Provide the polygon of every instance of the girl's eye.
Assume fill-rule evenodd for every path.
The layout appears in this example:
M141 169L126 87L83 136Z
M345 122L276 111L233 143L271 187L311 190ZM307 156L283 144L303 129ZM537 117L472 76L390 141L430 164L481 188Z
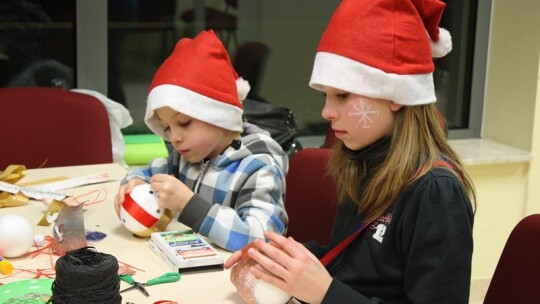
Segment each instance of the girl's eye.
M178 124L180 127L184 127L184 128L189 126L191 122L191 120L189 120L185 122L178 122Z
M327 97L327 93L323 93L322 96L324 98L326 98Z

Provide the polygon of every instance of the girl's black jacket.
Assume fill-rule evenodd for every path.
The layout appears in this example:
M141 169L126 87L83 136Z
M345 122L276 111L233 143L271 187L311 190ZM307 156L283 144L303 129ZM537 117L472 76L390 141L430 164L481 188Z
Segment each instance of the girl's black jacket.
M356 304L395 303L434 304L450 303L455 304L468 304L473 246L472 230L473 226L473 213L471 203L457 176L447 168L437 167L417 180L405 189L385 215L373 222L327 267L333 279L322 303ZM306 247L319 258L359 228L362 222L361 216L357 211L357 206L348 201L339 204L332 236L329 246L322 246L313 242L305 242ZM351 152L351 157L357 160L359 165L367 165L368 174L383 159L388 147L388 140L383 140L359 152Z

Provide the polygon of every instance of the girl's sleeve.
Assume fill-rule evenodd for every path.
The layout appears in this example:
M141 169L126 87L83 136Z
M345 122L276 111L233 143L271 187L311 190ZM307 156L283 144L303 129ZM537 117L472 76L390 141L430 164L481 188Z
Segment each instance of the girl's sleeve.
M285 233L288 222L288 218L284 207L285 187L285 177L283 171L275 163L267 161L263 162L258 159L245 164L240 175L246 175L243 185L237 185L237 191L233 206L223 206L219 204L212 204L197 194L192 198L180 216L179 220L208 238L224 249L231 251L239 250L255 239L264 239L263 231L273 231L281 234Z
M404 211L402 225L401 244L406 260L405 285L405 291L412 303L460 303L467 304L469 299L471 264L473 249L473 212L469 198L457 178L449 175L431 177L424 187L420 187L408 202L410 206Z

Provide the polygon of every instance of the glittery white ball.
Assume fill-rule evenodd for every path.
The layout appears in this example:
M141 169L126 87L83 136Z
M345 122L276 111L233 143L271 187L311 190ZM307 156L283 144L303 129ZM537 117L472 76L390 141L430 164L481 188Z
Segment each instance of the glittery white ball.
M28 252L32 246L34 239L33 225L23 216L15 214L9 214L7 215L0 216L0 255L7 258L18 257Z

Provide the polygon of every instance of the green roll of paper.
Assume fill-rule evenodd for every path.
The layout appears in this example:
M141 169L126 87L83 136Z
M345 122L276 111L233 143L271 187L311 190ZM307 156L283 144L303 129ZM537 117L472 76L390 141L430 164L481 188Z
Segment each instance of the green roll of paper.
M129 165L146 165L153 159L160 157L167 157L169 153L163 139L157 135L151 134L138 134L136 135L124 135L125 148L124 161Z

